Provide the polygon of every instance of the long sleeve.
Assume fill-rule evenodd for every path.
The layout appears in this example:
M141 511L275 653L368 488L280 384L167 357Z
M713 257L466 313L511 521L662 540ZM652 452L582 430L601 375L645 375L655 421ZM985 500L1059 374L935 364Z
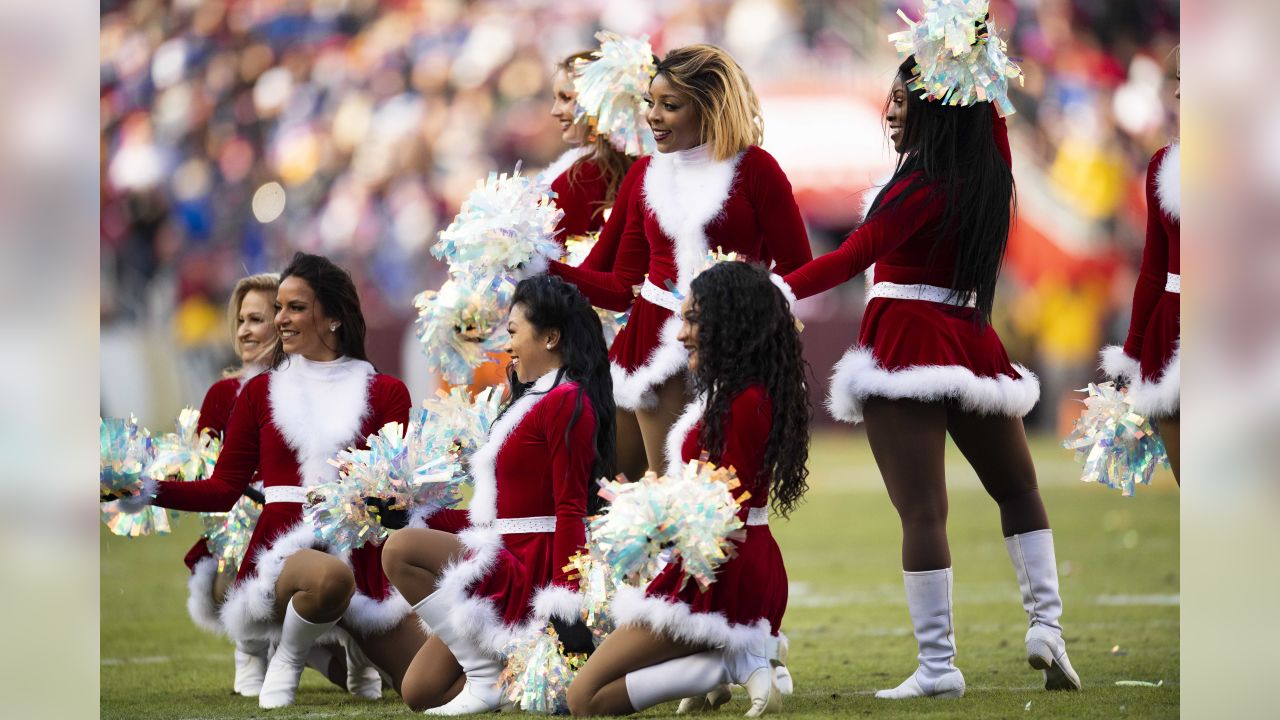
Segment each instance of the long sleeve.
M552 551L554 574L552 580L553 584L578 590L578 581L568 579L563 569L569 559L583 547L586 541L584 519L586 514L588 485L594 461L596 418L589 400L584 393L582 410L569 432L567 445L565 439L565 432L576 406L578 392L565 393L548 412L544 425L551 467L556 523Z
M797 269L812 260L812 252L803 219L795 199L790 182L774 158L766 152L761 150L750 179L752 189L750 196L758 221L759 228L770 257L775 263L774 272L784 275Z
M627 217L631 196L635 189L640 173L628 172L622 182L614 199L613 208L604 224L597 241L588 255L578 266L581 269L600 272L606 272L612 269L615 263ZM619 311L627 309L622 307Z
M632 287L642 282L649 265L649 246L644 227L643 193L636 187L622 204L617 203L605 230L610 232L621 205L622 215L615 220L621 227L616 258L610 270L592 270L585 267L575 267L556 262L550 264L549 272L572 283L597 307L621 312L629 308L634 300ZM634 168L641 165L638 161L627 178L637 174Z
M228 423L230 414L235 402L239 386L239 378L227 378L214 383L207 392L200 407L199 425L201 430L208 430L220 436L224 433Z
M573 165L552 182L551 188L556 194L555 203L565 212L557 226L557 238L562 242L569 237L588 233L601 227L600 219L604 197L604 181L599 169L594 163L588 161L577 164L575 179L570 183L570 176L575 173Z
M1149 320L1164 291L1168 269L1169 239L1160 216L1161 210L1155 190L1157 173L1162 159L1168 151L1166 149L1156 153L1149 164L1146 180L1147 215L1146 234L1142 261L1133 297L1129 331L1123 347L1124 354L1137 360L1141 355L1144 333Z
M880 257L899 246L935 218L940 202L929 199L930 189L926 186L920 186L910 191L900 204L877 212L849 235L839 248L807 263L783 278L798 298L805 298L828 290L864 271ZM887 200L906 190L910 178L905 178L886 196Z
M396 422L407 427L409 420L409 414L412 404L408 390L404 383L398 379L390 376L378 375L375 384L375 393L373 399L378 416L375 432L387 423Z
M234 404L223 439L223 446L211 477L207 480L187 482L179 481L162 481L158 483L153 505L184 511L213 512L225 512L230 510L252 480L259 464L259 442L260 430L257 404L252 400L246 387L245 395Z

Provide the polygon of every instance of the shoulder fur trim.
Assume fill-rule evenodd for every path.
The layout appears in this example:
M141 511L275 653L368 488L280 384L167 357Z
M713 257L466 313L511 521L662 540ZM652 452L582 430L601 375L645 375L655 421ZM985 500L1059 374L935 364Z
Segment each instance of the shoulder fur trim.
M580 158L587 154L590 148L579 146L567 150L537 175L537 179L542 183L549 185L563 174Z
M320 483L336 481L338 477L336 468L327 462L339 452L362 439L359 435L363 421L370 414L369 390L375 371L370 363L351 359L341 372L327 372L323 379L309 372L303 361L294 356L282 367L270 372L269 401L273 422L294 452L299 466L299 485L306 487Z
M1162 210L1170 217L1176 221L1180 221L1180 189L1181 185L1180 168L1180 143L1174 142L1168 149L1156 172L1156 191L1158 200Z
M678 475L683 464L682 455L682 448L687 437L692 430L702 418L705 410L705 397L700 396L686 406L684 411L677 421L671 426L665 441L666 460L665 471L668 477L674 477Z
M678 272L677 287L683 293L687 293L694 276L703 268L708 248L705 227L719 216L730 193L744 150L728 160L677 166L672 154L654 154L643 178L643 197L664 232L674 244L673 253Z
M1166 417L1176 414L1180 411L1180 342L1170 359L1157 377L1139 377L1130 384L1129 396L1135 412L1152 418Z
M918 366L892 371L881 368L869 348L855 347L848 350L834 368L827 404L830 412L836 419L855 424L863 421L863 403L867 397L878 396L893 399L910 398L925 401L953 399L967 412L1015 417L1023 417L1033 408L1039 397L1039 380L1031 371L1020 365L1013 366L1021 377L979 377L967 368L960 366Z
M187 582L188 591L187 608L192 621L199 627L207 632L217 635L226 635L218 615L218 611L213 598L213 589L218 563L217 558L209 556L197 561Z
M473 525L484 525L496 519L497 484L496 475L496 459L507 439L530 411L545 397L555 380L556 370L539 378L528 392L508 408L499 420L494 423L485 442L472 456L468 464L474 484L474 491L468 509L468 515Z
M617 625L639 624L678 642L722 648L729 652L747 651L768 658L776 657L778 653L777 637L771 634L769 620L762 618L751 624L730 623L726 617L718 613L694 611L685 603L645 595L644 589L630 586L620 586L612 605L612 611Z
M687 350L676 339L682 323L678 316L671 314L664 322L659 334L659 344L650 353L644 364L629 372L615 363L611 365L615 403L617 407L632 411L652 407L655 400L653 388L675 375L687 366L688 358Z

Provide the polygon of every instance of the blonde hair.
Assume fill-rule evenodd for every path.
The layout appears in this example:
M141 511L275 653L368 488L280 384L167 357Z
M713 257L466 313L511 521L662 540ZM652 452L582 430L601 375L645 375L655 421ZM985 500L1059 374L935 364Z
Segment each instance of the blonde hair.
M590 152L586 153L572 164L568 172L568 180L570 184L577 184L582 162L589 159L595 163L602 173L606 186L605 196L593 212L594 217L613 205L622 181L633 163L633 158L615 149L607 136L598 134L595 130L593 120L588 115L589 131L587 143L591 146ZM574 53L556 65L557 70L565 72L571 80L575 75L578 61L591 62L596 59L596 50L589 50Z
M228 302L227 311L227 317L236 355L240 356L242 350L238 336L238 318L242 303L249 292L254 291L268 292L272 297L272 302L280 284L280 277L278 273L261 273L242 278L235 285ZM232 377L239 376L245 369L240 365L223 371L223 377ZM269 359L274 349L277 338L270 347L263 349L262 356Z
M753 145L759 145L763 139L763 125L758 98L741 66L725 51L712 45L696 44L670 50L657 67L657 74L664 75L675 89L691 98L702 124L703 140L708 144L712 158L718 161L726 160Z

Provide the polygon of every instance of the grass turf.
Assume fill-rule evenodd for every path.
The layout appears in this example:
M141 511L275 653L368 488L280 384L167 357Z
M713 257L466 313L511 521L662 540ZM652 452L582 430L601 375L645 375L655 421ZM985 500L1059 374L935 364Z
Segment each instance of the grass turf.
M915 650L901 585L898 526L863 437L845 430L816 435L811 454L811 491L790 522L775 521L774 529L785 554L792 589L786 621L796 693L785 702L783 715L794 718L875 717L986 718L1176 718L1179 704L1179 590L1178 493L1165 471L1133 498L1078 482L1079 468L1052 437L1032 441L1043 493L1055 530L1065 608L1063 620L1072 660L1086 687L1081 693L1046 693L1023 657L1025 621L1014 576L1002 542L996 509L954 447L949 447L950 533L955 579L958 661L969 686L960 701L880 701L871 696L875 689L894 686L913 670ZM307 670L295 706L268 713L231 692L232 648L229 641L200 632L185 615L186 573L179 560L199 531L199 521L185 517L170 536L128 540L101 533L101 714L103 718L253 718L404 717L410 713L390 690L376 703L352 699ZM741 689L720 717L735 717L747 708ZM674 714L674 703L645 713L656 716ZM1132 680L1164 683L1157 687L1115 685Z

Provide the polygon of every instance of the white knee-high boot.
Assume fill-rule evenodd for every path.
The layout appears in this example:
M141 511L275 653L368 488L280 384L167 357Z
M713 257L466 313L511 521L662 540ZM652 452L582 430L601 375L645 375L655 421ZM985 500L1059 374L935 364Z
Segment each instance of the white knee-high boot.
M269 709L290 706L294 701L301 674L306 665L309 653L316 640L336 625L337 620L321 623L313 623L301 617L290 600L286 610L279 643L269 663L259 695L260 708Z
M743 651L729 653L719 650L713 650L674 659L628 673L625 678L628 696L633 708L638 711L672 700L686 698L678 712L691 712L717 708L729 699L727 684L744 684L752 701L745 717L757 717L779 707L780 697L774 684L772 667L767 657ZM705 700L706 705L691 706L690 701Z
M426 710L427 715L448 716L488 712L502 708L510 703L504 703L498 683L503 664L499 655L478 645L470 638L457 631L449 618L450 603L443 593L438 591L428 596L413 607L415 612L447 646L463 669L466 679L463 687L456 697L444 705Z
M269 643L265 640L243 640L237 641L234 656L235 662L234 692L247 697L259 696L268 665L268 651Z
M965 683L962 673L954 665L955 647L952 593L953 579L951 567L940 570L903 573L908 605L919 650L917 670L895 689L876 691L876 698L901 699L920 697L959 698L965 693Z
M1005 544L1016 572L1024 607L1029 619L1029 627L1025 639L1028 662L1032 667L1043 671L1046 690L1080 690L1081 683L1068 658L1060 621L1062 609L1052 531L1045 529L1006 537Z
M353 637L347 636L342 639L341 643L345 653L347 675L346 682L346 688L352 694L363 699L378 700L382 697L383 680L378 668L365 654Z

